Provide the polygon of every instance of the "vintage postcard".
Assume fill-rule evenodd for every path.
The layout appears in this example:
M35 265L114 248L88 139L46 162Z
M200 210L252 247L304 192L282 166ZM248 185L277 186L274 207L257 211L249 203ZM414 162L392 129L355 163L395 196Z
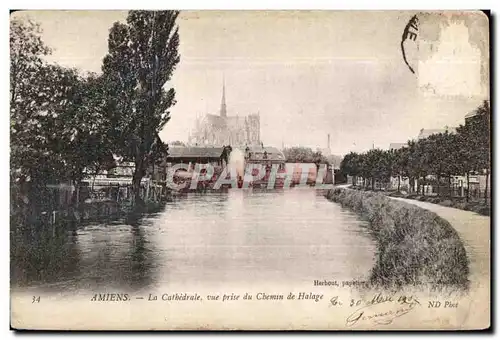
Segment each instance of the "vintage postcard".
M19 330L478 330L490 328L491 183L489 13L472 11L44 11L13 11L10 18L10 196L11 328Z

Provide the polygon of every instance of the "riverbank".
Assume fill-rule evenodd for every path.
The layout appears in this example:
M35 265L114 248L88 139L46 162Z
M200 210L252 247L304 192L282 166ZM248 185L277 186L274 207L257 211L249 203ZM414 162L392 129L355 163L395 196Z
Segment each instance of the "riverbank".
M77 226L97 222L107 223L124 219L134 221L140 218L143 214L154 213L162 210L165 205L165 201L149 201L145 202L140 206L132 206L130 202L118 202L110 200L95 200L81 204L78 208L70 207L63 209L55 210L51 212L43 212L34 218L28 219L21 215L11 215L10 220L10 224L11 232L27 231L34 230L49 230L53 232L58 229L74 230Z
M490 216L491 212L491 208L490 204L485 204L484 200L478 201L471 201L467 202L465 197L449 197L431 196L427 196L415 194L403 194L394 190L393 192L386 192L387 196L419 201L422 202L428 202L433 204L437 204L445 207L449 207L466 211L471 211L479 214L485 216Z
M387 191L381 190L375 191L370 188L364 188L362 187L349 185L348 187L354 190L378 192L387 196L392 197L418 201L423 202L428 202L446 207L454 208L466 211L471 211L484 216L491 216L491 200L486 204L483 199L477 200L470 199L468 202L466 197L457 197L441 196L434 194L423 195L419 193L405 193L397 190Z
M488 286L489 291L490 263L490 253L491 241L490 226L491 222L490 217L480 215L473 212L461 210L449 207L446 207L435 204L400 198L393 198L393 200L415 205L423 209L425 209L437 214L448 221L458 233L465 247L469 261L470 272L469 277L470 282L475 286Z
M437 290L444 286L457 289L466 289L469 285L469 262L464 245L458 234L448 221L429 211L413 205L392 200L383 194L342 188L331 189L327 194L327 198L358 213L363 218L369 221L368 227L377 245L376 262L371 272L369 280L372 285L387 288L399 288L409 285L429 285Z

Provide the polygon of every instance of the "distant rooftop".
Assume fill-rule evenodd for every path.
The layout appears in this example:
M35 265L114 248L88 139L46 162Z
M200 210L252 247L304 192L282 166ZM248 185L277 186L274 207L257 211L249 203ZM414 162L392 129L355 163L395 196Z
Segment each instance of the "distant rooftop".
M192 146L188 147L178 146L170 147L168 151L169 154L167 158L220 158L222 153L223 149L222 147L194 147Z
M437 129L421 129L419 134L417 138L419 139L423 139L429 137L430 135L448 132L450 133L454 133L456 132L456 128L454 127L445 127L447 128Z
M468 119L473 117L477 115L478 114L476 110L475 110L473 111L472 111L465 115L465 119Z
M260 160L264 160L264 152L268 153L267 154L267 160L281 161L285 161L285 157L284 155L278 148L274 147L265 147L263 148L259 146L252 146L248 147L249 149L249 153L250 151L252 155L250 159L256 161Z
M392 149L397 150L407 146L407 143L390 143L389 147L390 151Z

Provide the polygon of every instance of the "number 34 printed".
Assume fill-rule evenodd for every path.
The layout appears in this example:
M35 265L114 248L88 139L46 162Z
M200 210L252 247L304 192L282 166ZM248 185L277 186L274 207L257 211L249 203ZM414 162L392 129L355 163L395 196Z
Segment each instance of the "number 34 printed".
M32 303L40 303L40 296L33 296Z

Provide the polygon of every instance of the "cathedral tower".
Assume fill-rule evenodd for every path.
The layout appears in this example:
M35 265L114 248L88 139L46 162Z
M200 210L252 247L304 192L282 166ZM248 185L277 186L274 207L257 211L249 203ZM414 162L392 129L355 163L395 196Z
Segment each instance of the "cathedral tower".
M226 104L225 95L225 80L223 79L222 97L220 111L220 116L224 118L227 118Z

